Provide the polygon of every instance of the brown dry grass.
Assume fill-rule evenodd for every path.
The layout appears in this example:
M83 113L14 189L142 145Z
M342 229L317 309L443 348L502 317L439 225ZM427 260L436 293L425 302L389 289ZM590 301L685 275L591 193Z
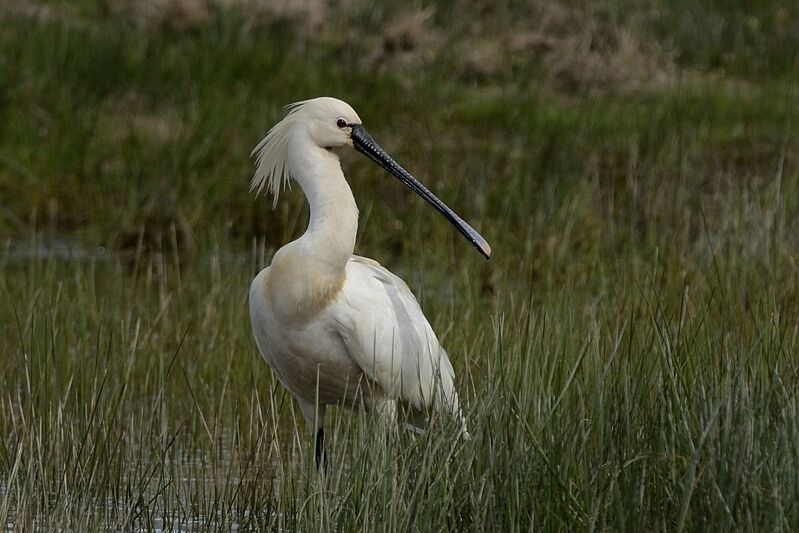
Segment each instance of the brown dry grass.
M391 70L401 80L413 80L417 70L438 62L450 65L454 74L465 80L478 82L511 81L517 73L537 69L543 70L543 78L554 90L582 92L626 92L667 87L678 78L673 54L653 37L646 24L658 15L644 4L638 11L622 18L608 15L608 2L576 4L563 0L552 2L537 0L510 15L499 8L467 2L457 3L453 10L458 16L437 16L436 7L374 5L366 0L350 0L333 5L320 0L108 0L107 8L113 15L128 19L141 30L164 28L180 32L211 24L220 10L235 10L248 14L254 27L276 20L290 20L297 28L301 38L340 49L339 55L360 68ZM0 2L0 10L13 15L41 19L80 20L79 10L34 0L24 3Z

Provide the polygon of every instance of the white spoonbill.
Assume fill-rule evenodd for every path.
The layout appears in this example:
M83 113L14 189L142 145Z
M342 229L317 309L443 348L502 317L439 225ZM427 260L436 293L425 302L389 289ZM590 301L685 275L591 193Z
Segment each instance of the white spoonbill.
M374 410L390 421L396 422L398 402L419 410L430 408L447 413L459 423L464 437L469 437L453 382L454 369L411 291L403 281L373 260L353 255L358 219L358 209L333 148L349 145L376 162L441 212L487 259L492 252L486 240L381 149L364 128L358 114L346 103L335 98L321 97L289 105L288 115L273 127L252 152L257 155L257 167L250 190L269 189L276 201L281 188L291 177L300 185L310 204L310 222L304 235L277 250L270 265L258 274L250 287L249 306L254 337L261 354L279 379L298 401L303 416L316 436L315 458L318 466L325 450L323 425L326 405L362 406Z

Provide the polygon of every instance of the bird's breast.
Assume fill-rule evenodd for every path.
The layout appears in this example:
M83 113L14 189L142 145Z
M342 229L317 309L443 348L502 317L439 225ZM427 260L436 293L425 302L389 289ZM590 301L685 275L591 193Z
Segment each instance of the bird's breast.
M268 299L271 307L281 320L298 324L312 320L332 302L340 293L346 280L345 271L331 268L325 263L302 257L297 254L288 254L281 257L277 256L270 269L270 273L264 284L264 297Z
M253 283L250 294L250 312L254 337L262 356L275 372L281 383L296 396L312 402L317 396L322 403L357 402L362 395L361 386L364 374L350 356L343 341L322 319L285 321L275 312L263 286L269 276L259 277Z

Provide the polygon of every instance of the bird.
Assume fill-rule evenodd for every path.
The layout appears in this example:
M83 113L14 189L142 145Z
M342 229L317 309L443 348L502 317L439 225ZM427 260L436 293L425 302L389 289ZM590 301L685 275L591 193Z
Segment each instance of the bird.
M296 400L315 441L315 460L317 468L325 461L324 422L326 407L334 405L373 411L387 424L399 425L398 410L408 408L418 413L434 411L443 413L457 423L462 438L470 438L455 385L453 366L407 284L376 261L354 255L359 211L334 148L350 147L365 155L427 201L459 230L488 260L492 251L486 240L392 158L372 139L355 110L348 103L332 97L320 97L289 104L286 116L272 127L250 155L257 159L250 189L258 194L266 188L276 206L280 192L292 179L300 186L311 208L307 230L297 239L280 247L274 254L270 265L259 272L252 282L249 293L249 309L253 336L262 357L271 367L278 380ZM411 429L422 431L417 425L408 423Z

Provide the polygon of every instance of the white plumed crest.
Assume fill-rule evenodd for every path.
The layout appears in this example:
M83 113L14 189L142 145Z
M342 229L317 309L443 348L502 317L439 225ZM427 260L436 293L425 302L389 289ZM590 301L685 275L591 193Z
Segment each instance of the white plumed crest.
M277 205L278 198L282 186L290 187L290 174L288 158L288 147L290 130L297 117L297 112L308 100L293 103L286 106L289 111L286 117L271 128L263 140L252 151L251 156L256 156L256 170L250 185L250 191L256 191L257 196L265 187L273 197L273 207Z

